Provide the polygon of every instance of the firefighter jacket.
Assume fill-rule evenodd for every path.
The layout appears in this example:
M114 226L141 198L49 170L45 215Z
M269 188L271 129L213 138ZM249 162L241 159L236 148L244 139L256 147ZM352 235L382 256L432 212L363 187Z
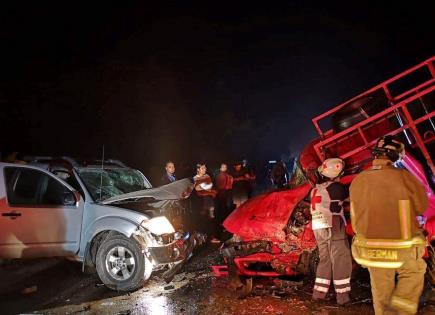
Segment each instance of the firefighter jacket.
M359 174L352 182L350 189L351 212L352 226L356 236L353 243L353 253L356 261L365 266L393 268L398 268L403 262L401 258L404 254L400 249L410 248L417 245L424 245L424 238L416 217L424 212L428 205L428 199L423 185L410 173L404 169L395 168L390 160L382 159L375 159L371 168Z
M347 199L348 195L346 188L341 183L333 181L329 181L324 183L315 185L311 192L311 205L312 225L312 229L315 230L332 227L332 219L333 215L338 215L342 217L345 224L343 205L344 200Z

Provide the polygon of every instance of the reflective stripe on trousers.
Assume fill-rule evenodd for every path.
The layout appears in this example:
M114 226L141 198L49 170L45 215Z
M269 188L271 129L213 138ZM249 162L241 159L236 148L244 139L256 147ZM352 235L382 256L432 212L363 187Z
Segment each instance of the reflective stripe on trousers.
M333 279L335 289L337 294L348 294L350 290L350 279L352 268L350 249L346 234L345 233L345 226L340 216L333 216L333 227L327 229L313 230L318 244L320 261L316 273L316 281L313 293L313 297L318 298L323 298L325 297L332 279Z
M416 303L410 300L401 298L394 296L393 296L391 300L391 306L394 308L413 314L417 313L418 305L418 303Z
M351 286L350 282L351 278L350 277L345 279L339 280L335 280L333 281L334 283L336 293L340 294L341 293L346 293L351 291Z
M376 315L388 314L400 311L409 314L414 314L417 312L418 304L423 289L424 281L424 277L426 270L426 263L422 258L426 249L423 245L405 250L407 254L402 266L396 269L384 268L377 268L369 267L373 299L373 303ZM397 276L397 284L396 281L396 274Z

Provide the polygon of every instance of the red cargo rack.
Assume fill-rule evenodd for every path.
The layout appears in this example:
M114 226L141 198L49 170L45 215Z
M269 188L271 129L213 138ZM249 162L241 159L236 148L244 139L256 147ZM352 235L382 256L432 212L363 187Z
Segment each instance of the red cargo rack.
M435 175L435 170L433 158L428 149L428 144L435 140L435 127L432 119L435 115L435 111L425 105L423 99L435 100L435 56L407 70L340 105L312 119L314 125L320 137L319 141L314 146L316 154L322 161L330 155L338 156L344 159L358 159L360 154L374 145L378 138L385 135L395 135L404 132L411 146L420 150ZM336 132L332 129L323 132L319 124L320 120L332 119L333 115L351 103L374 94L381 92L386 101L385 109L369 116L364 112L364 119L341 131ZM394 88L406 81L414 80L419 82L412 82L412 86L395 93ZM418 127L426 121L432 129L422 132ZM424 110L415 115L415 107L419 104ZM425 74L425 79L416 80L416 75ZM390 122L396 119L396 125Z

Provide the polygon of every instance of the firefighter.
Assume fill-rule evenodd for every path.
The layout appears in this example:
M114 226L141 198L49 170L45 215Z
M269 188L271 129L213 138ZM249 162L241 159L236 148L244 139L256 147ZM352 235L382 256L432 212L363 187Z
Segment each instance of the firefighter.
M352 253L356 261L361 265L368 268L370 274L374 308L377 315L386 314L413 314L417 312L418 304L423 288L426 264L422 258L425 251L425 239L417 221L416 217L424 212L427 207L427 198L423 185L410 173L404 169L397 168L393 165L404 153L404 144L391 136L380 138L372 151L374 158L371 168L359 174L353 181L350 188L351 214L352 226L356 234L352 246Z
M323 182L316 184L311 193L311 204L312 226L319 250L319 256L320 260L317 269L315 283L312 296L314 300L324 300L332 282L335 288L337 304L344 305L350 302L350 292L351 288L350 281L352 266L350 247L345 230L346 223L344 215L343 204L348 197L347 189L338 181L344 170L344 161L338 158L332 158L324 161L318 170L321 176Z

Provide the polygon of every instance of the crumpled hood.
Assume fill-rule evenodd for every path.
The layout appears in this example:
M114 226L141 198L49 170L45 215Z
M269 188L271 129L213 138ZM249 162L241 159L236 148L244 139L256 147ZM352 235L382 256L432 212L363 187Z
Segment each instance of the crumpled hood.
M111 204L130 201L135 200L139 200L145 198L152 198L158 201L171 200L178 200L183 199L188 197L192 191L193 185L191 181L186 178L157 188L147 189L115 196L107 199L101 202L101 204Z
M266 193L249 200L233 211L223 223L224 227L231 233L239 235L244 241L255 240L285 241L285 234L284 229L286 226L294 208L301 200L307 196L311 189L311 185L307 183L291 190L277 191Z

